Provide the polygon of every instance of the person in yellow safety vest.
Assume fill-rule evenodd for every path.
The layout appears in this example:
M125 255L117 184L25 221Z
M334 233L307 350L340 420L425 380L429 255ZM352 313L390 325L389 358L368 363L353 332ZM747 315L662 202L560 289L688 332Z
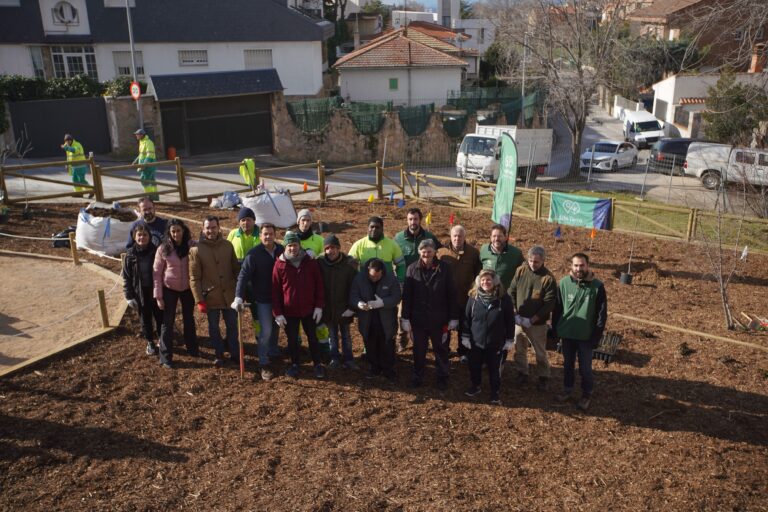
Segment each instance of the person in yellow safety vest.
M93 191L88 187L83 187L80 185L90 185L85 177L88 167L87 165L80 165L74 166L70 164L67 166L69 175L72 177L74 191L80 193L91 190L88 197L93 197ZM60 147L66 151L67 162L85 160L84 150L81 144L73 138L72 134L64 134L64 142Z
M145 130L141 128L133 132L139 144L139 154L134 161L134 163L143 164L154 162L156 161L156 156L154 143L146 134ZM140 174L141 184L146 194L154 201L158 201L159 197L155 180L156 167L151 166L136 169Z

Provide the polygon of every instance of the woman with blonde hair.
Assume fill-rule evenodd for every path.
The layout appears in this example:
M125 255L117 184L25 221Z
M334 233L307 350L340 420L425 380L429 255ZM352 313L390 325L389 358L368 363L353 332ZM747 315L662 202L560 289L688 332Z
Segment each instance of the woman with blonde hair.
M469 293L469 299L465 309L461 343L469 352L470 388L464 393L471 398L480 394L481 374L484 364L488 369L491 389L490 402L500 406L500 369L504 358L502 352L509 350L513 345L515 326L513 305L510 296L506 293L498 275L492 269L482 269L475 279L475 283Z

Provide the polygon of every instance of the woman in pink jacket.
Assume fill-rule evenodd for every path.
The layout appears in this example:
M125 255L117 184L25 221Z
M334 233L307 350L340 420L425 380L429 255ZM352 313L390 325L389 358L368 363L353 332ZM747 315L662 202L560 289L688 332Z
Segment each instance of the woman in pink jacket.
M163 313L163 324L160 339L160 361L163 366L168 367L172 366L174 328L177 304L180 300L182 306L183 328L183 336L188 354L197 358L199 352L193 311L195 303L190 286L189 269L189 248L192 243L190 229L180 219L172 219L168 223L163 242L156 252L154 263L154 297Z

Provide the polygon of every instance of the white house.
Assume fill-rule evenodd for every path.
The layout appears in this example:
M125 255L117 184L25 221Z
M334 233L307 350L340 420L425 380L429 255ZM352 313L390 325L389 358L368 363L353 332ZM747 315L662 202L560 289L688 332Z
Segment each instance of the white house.
M334 66L339 72L340 93L345 100L375 102L392 101L397 105L407 105L411 106L435 102L438 107L445 104L449 91L460 89L462 73L467 64L464 60L441 51L421 42L410 39L407 30L401 29L381 37L338 60Z
M323 73L328 67L324 42L334 34L333 24L311 15L308 2L299 2L302 11L267 0L228 0L226 4L216 5L200 0L185 0L181 2L154 2L150 0L131 0L131 13L139 79L145 80L151 75L221 72L270 68L276 69L287 95L315 95L323 89ZM62 77L86 74L100 81L106 81L121 75L131 76L131 62L125 0L0 0L0 74L17 74L43 78Z
M495 28L490 19L460 19L456 20L454 29L459 30L471 38L463 44L477 49L481 58L495 40Z
M697 134L691 132L692 124L689 120L692 113L697 113L704 110L709 88L715 86L720 77L720 74L677 74L669 77L652 85L654 92L654 101L652 113L669 127L668 135L689 137ZM737 73L736 82L766 87L764 73Z
M433 23L437 23L437 14L429 12L408 11L400 10L393 10L391 13L391 24L393 29L399 29L408 26L411 22L418 21Z

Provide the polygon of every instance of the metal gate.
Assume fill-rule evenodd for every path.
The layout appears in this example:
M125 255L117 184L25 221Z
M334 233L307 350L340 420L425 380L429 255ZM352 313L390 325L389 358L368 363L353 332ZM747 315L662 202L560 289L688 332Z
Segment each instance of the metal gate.
M57 156L63 156L64 152L60 148L65 133L69 133L82 144L85 152L106 153L111 152L111 147L104 99L100 97L94 98L79 98L48 100L40 100L8 103L15 137L17 141L24 138L32 149L25 155L33 158Z

